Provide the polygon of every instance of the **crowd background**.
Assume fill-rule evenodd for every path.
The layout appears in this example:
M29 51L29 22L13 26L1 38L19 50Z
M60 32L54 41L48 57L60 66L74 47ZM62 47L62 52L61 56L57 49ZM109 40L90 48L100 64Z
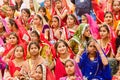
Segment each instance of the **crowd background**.
M0 80L120 80L120 0L0 0Z

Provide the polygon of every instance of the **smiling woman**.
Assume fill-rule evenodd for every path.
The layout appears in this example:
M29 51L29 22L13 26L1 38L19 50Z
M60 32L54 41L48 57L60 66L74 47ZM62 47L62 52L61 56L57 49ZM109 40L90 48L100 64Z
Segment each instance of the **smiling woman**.
M59 78L62 77L66 76L65 66L64 65L66 60L73 58L73 55L69 53L68 48L68 44L63 40L57 40L59 41L55 44L55 48L57 53L57 58L55 59L56 61L55 65L56 63L55 68L55 70L54 68L56 80L57 80L61 79Z

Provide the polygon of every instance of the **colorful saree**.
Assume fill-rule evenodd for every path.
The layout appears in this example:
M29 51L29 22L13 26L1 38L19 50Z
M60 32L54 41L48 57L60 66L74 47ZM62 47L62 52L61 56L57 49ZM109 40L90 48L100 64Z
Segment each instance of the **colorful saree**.
M99 80L111 80L112 76L111 75L111 71L109 65L109 64L105 66L103 64L101 58L99 54L99 52L96 52L97 55L96 56L95 60L93 61L90 60L88 56L89 52L88 54L88 51L84 51L80 59L80 62L78 64L82 72L83 76L89 80L94 80L92 79Z

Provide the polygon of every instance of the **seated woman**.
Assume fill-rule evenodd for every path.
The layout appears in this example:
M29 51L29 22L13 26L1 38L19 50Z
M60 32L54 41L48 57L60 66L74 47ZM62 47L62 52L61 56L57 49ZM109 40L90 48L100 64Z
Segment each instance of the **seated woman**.
M34 71L36 71L33 75L33 79L36 80L52 80L50 79L55 80L55 78L51 72L45 65L41 64L39 65L37 65L36 70Z
M78 49L80 44L84 50L85 46L86 47L87 42L91 39L91 35L89 25L84 23L83 23L79 25L78 28L75 33L73 37L69 40L69 44L72 50L75 54L78 54L79 50Z
M68 75L59 79L61 80L83 80L82 74L79 68L77 63L73 60L72 59L68 59L65 63L65 69L67 74Z
M97 44L96 41L92 40L88 42L86 51L83 52L81 58L80 57L80 62L78 64L81 70L84 77L85 78L87 78L89 80L94 80L92 79L97 80L111 80L112 76L111 78L111 73L107 58L106 57L101 48L99 44L98 46L98 42Z
M4 77L5 75L4 79L9 79L7 78L11 79L15 79L13 78L19 79L24 78L20 76L22 76L21 71L22 68L26 69L25 63L26 65L25 59L24 48L21 46L19 45L15 48L14 53L12 56L14 59L13 60L9 60L8 65L8 69L5 70L5 72ZM9 75L7 74L5 73L9 73Z

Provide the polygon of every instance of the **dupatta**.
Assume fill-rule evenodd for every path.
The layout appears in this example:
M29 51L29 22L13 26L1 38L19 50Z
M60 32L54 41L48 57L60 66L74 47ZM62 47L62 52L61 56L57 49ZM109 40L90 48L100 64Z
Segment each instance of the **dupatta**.
M89 26L90 24L90 29L91 33L94 38L94 39L98 39L99 37L99 33L98 28L99 28L96 22L97 21L93 21L95 20L88 14L85 14L87 18L88 22Z
M74 63L74 67L75 71L74 69L76 78L75 80L83 80L82 72L81 71L78 65L73 59L68 59ZM60 80L67 80L67 76L60 78Z

